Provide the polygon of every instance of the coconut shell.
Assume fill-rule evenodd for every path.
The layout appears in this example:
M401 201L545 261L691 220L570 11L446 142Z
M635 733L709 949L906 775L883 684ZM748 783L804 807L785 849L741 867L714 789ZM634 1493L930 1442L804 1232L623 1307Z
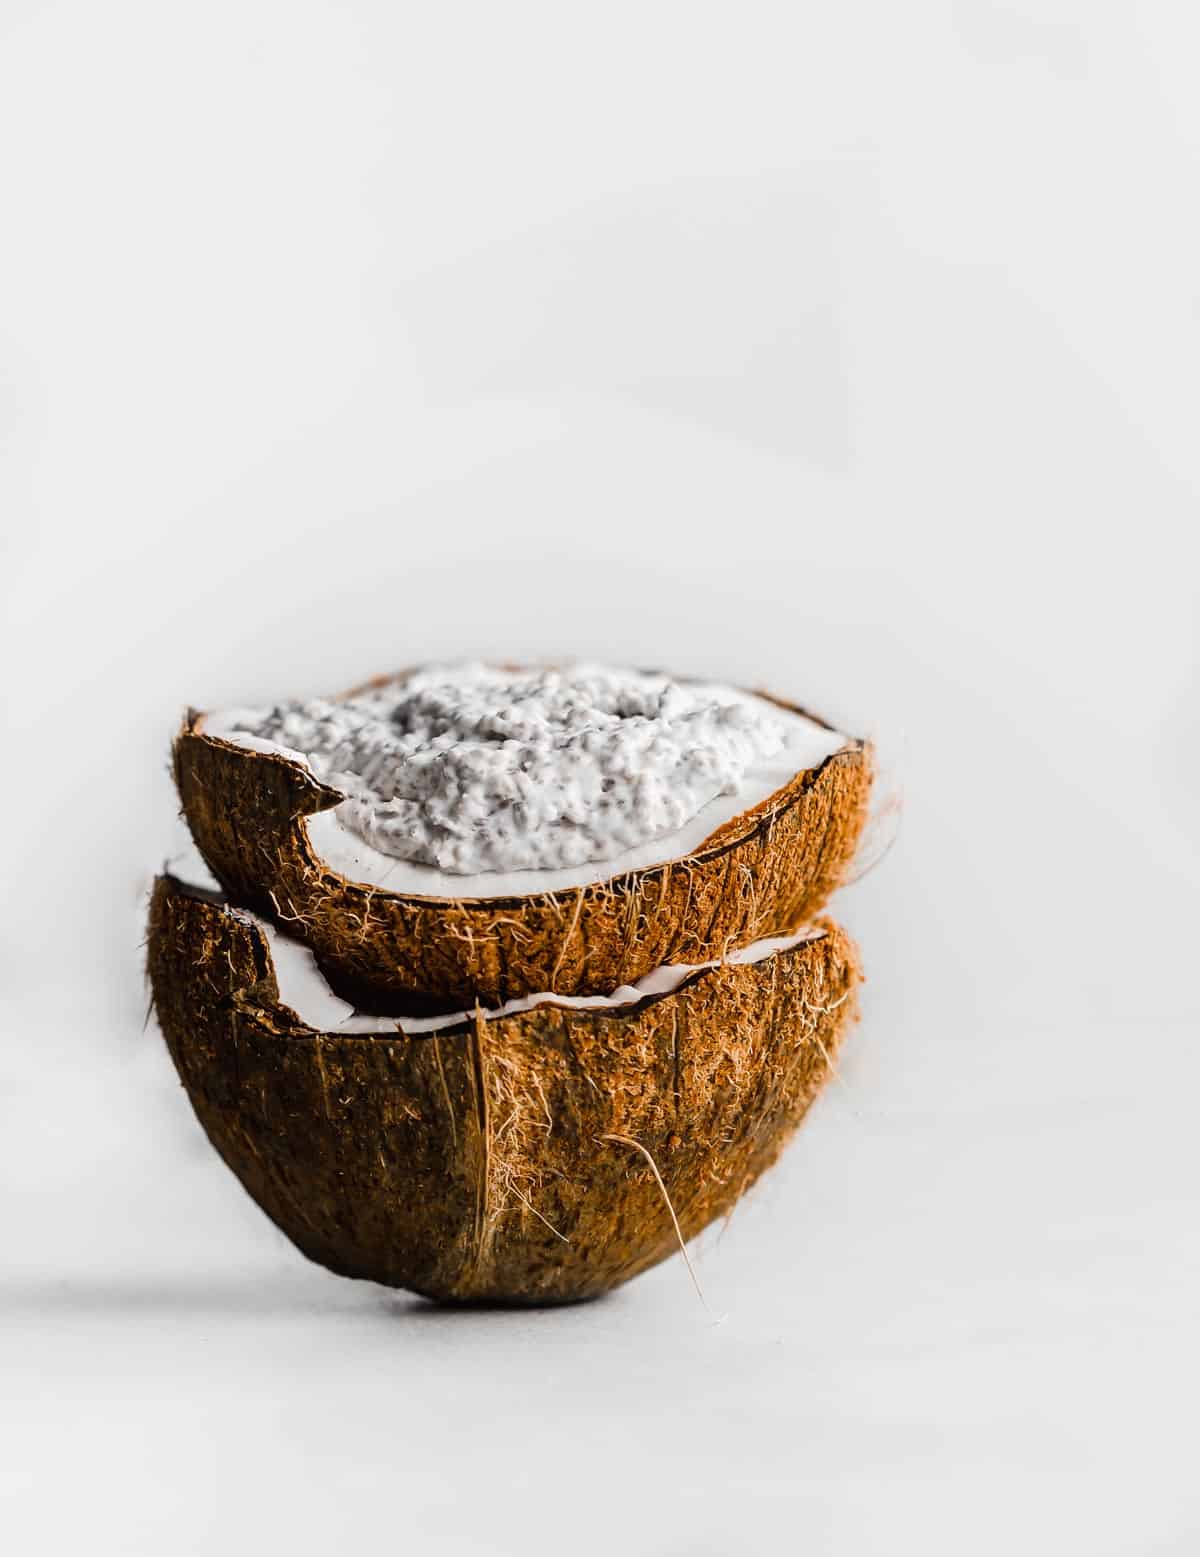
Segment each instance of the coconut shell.
M686 1240L729 1209L776 1157L817 1094L855 1012L859 967L855 945L837 925L822 922L818 935L756 963L699 969L672 993L600 1010L544 1004L518 1014L474 1018L434 1034L406 1036L388 1025L372 1034L318 1033L282 1003L263 929L220 901L163 876L152 896L148 958L155 1008L175 1065L208 1138L257 1203L306 1255L340 1274L370 1279L445 1300L556 1303L598 1296L678 1250L671 1206Z
M201 855L232 898L283 925L312 949L333 989L364 1010L387 1012L498 1004L535 991L603 995L665 964L715 961L734 948L779 935L812 918L845 878L866 819L872 770L871 746L855 739L814 768L800 772L762 803L730 820L684 858L557 892L519 897L458 899L400 894L349 879L328 866L312 848L304 818L339 805L344 796L289 756L252 750L202 732L200 715L191 713L174 743L174 770L184 814Z

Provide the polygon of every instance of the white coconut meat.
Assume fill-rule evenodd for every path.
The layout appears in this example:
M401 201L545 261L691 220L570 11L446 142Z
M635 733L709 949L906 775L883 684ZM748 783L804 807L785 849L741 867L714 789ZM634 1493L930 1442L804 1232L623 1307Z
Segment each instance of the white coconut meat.
M694 965L678 964L659 966L631 985L620 987L607 996L574 996L545 992L526 995L494 1008L465 1009L431 1016L388 1018L359 1013L331 990L309 948L267 920L247 910L230 908L226 911L257 926L268 942L281 1002L292 1010L303 1023L317 1031L344 1034L370 1034L397 1031L409 1036L434 1034L480 1017L489 1020L551 1004L570 1008L615 1012L648 998L672 993L692 974L715 966L754 964L824 934L819 928L805 927L789 936L768 938L729 953L722 959Z
M286 755L347 797L338 806L304 820L312 849L329 867L347 878L408 896L490 898L554 893L688 856L713 833L846 745L846 737L818 722L738 689L595 665L514 671L472 664L431 667L349 698L291 703L205 715L197 729L252 750Z

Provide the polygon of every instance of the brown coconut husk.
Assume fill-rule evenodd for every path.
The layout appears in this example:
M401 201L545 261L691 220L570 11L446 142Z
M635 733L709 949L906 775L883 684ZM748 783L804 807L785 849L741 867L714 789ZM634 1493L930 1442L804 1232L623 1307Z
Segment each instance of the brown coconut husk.
M441 1299L555 1303L600 1295L665 1258L731 1206L780 1153L826 1078L856 1009L857 951L844 931L825 921L814 937L757 963L697 970L675 992L600 1011L545 1004L518 1014L475 1018L434 1034L406 1036L389 1028L365 1036L317 1032L281 1003L267 938L258 924L219 901L163 876L152 896L148 959L155 1008L178 1072L208 1137L254 1199L305 1254L342 1275L367 1278Z
M684 858L553 893L504 898L464 898L405 895L351 880L326 865L311 846L304 818L339 805L344 796L290 757L252 750L202 732L203 715L190 712L174 744L174 772L186 819L201 854L231 897L286 926L315 953L333 989L365 1010L398 1013L415 1009L452 1009L479 1000L491 1006L534 991L580 994L607 993L666 963L704 963L812 918L846 877L866 818L874 757L868 743L852 739L818 766L798 773L765 801L730 820Z

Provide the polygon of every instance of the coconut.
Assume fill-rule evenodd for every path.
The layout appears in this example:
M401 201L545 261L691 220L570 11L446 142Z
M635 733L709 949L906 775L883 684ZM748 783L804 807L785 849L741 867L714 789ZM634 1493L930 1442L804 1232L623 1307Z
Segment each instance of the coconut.
M342 1275L371 1279L443 1300L556 1303L597 1296L655 1264L726 1212L776 1158L824 1082L855 1011L859 966L854 943L831 921L705 968L660 970L641 985L606 997L529 996L508 1011L475 1010L411 1023L355 1020L324 1029L303 1019L304 999L281 986L285 943L263 923L218 896L163 876L152 894L147 960L156 1012L179 1075L211 1143L259 1205L306 1255ZM347 1011L325 991L322 1022Z
M691 826L616 861L563 872L528 871L461 877L431 869L367 868L369 850L340 848L335 814L348 795L315 774L301 753L229 735L228 722L192 710L174 742L174 772L186 819L203 857L232 899L284 924L313 950L332 986L361 1008L391 1014L482 1002L493 1006L540 989L569 994L606 993L668 963L708 963L735 948L778 935L813 916L847 875L867 814L874 753L866 741L840 735L824 722L768 694L736 694L764 701L810 734L795 767L773 775L740 810L736 803L705 807ZM398 676L368 684L375 689L404 681Z

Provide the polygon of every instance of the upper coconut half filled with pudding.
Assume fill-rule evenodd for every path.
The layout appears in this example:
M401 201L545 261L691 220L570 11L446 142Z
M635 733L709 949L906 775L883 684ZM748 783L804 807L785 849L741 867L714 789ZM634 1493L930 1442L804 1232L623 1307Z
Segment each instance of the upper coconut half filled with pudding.
M722 686L597 665L514 669L468 664L422 668L334 697L189 716L175 744L175 772L187 822L201 852L231 898L283 922L313 950L333 988L363 1009L396 1013L462 1002L495 1004L536 991L603 995L668 963L709 963L735 948L790 931L814 914L846 875L867 817L871 748L777 698Z

